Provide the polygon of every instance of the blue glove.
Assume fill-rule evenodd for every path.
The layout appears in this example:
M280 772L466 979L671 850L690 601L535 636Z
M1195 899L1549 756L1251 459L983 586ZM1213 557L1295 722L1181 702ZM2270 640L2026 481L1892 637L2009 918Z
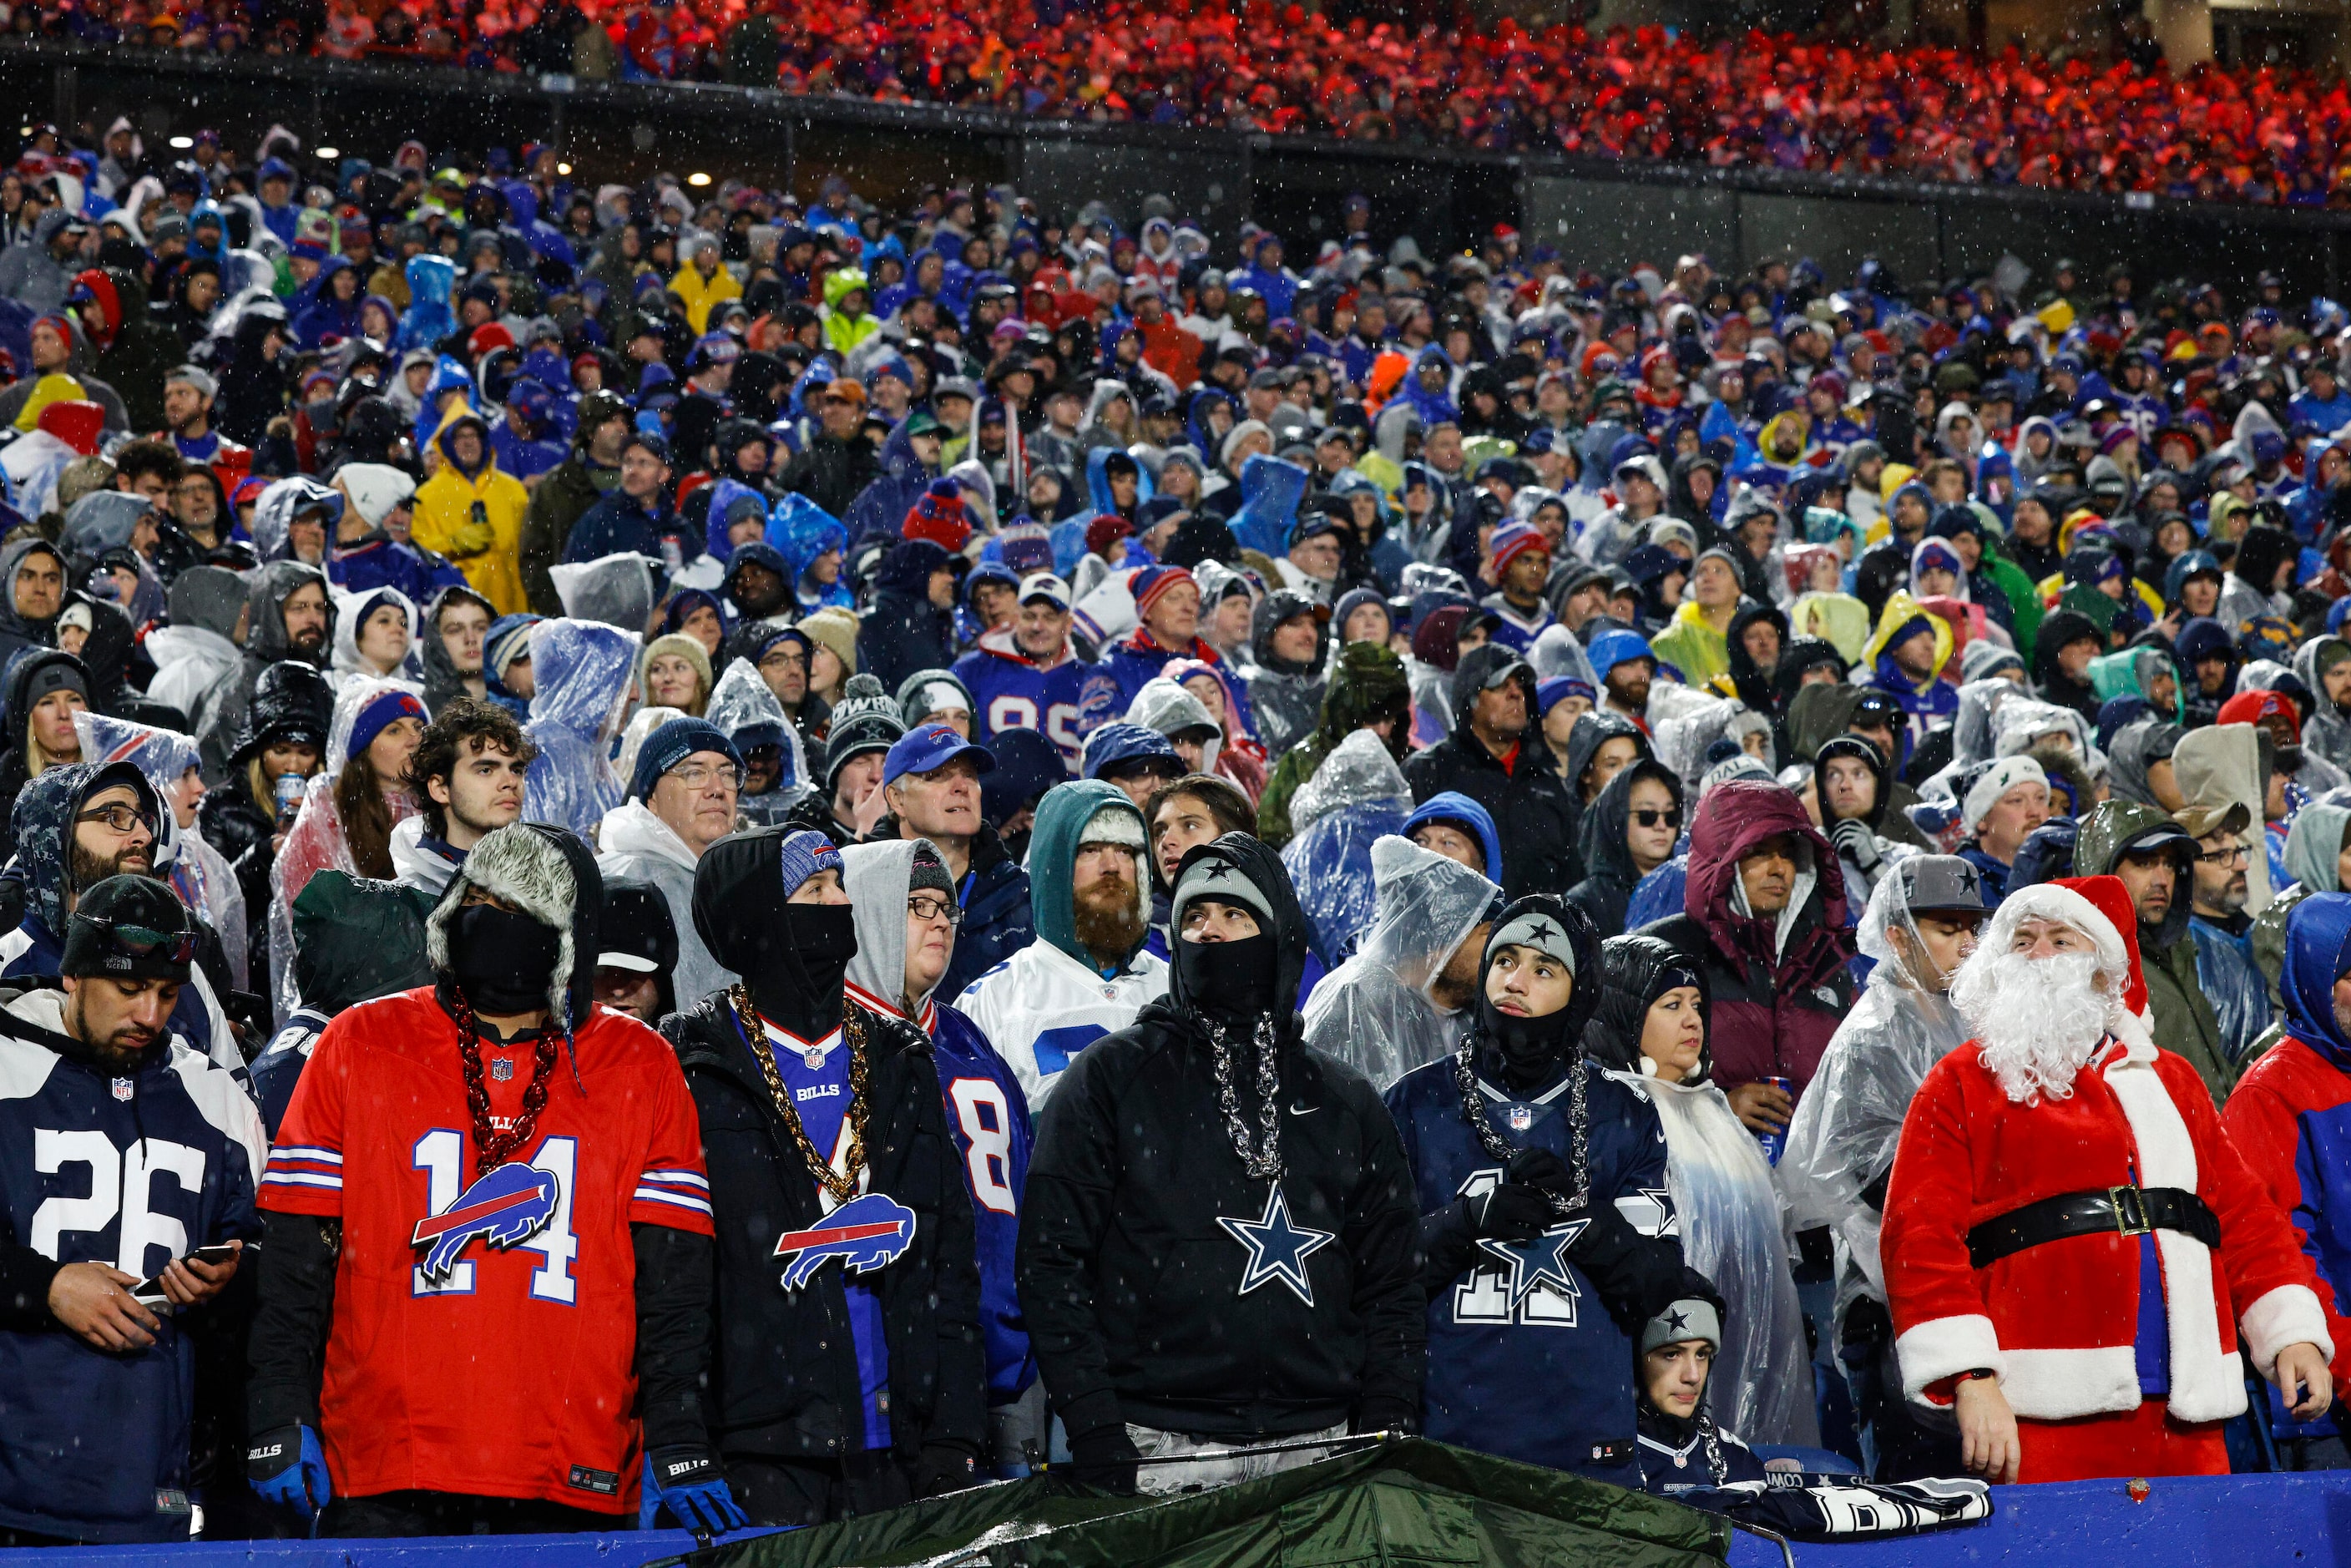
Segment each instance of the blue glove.
M647 1452L641 1496L640 1529L654 1529L664 1510L682 1527L698 1533L718 1534L747 1526L750 1521L736 1502L716 1460L705 1450L695 1446L674 1446Z
M253 1438L247 1453L248 1479L255 1491L267 1502L294 1511L312 1520L333 1498L329 1473L316 1430L306 1425L289 1425L274 1428Z

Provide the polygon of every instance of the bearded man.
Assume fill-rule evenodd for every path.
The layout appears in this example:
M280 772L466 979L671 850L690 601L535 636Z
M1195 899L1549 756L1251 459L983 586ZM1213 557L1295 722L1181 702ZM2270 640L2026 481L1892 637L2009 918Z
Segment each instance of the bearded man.
M1955 1408L1965 1466L1995 1482L2227 1472L2221 1423L2248 1408L2238 1355L2239 1335L2296 1420L2314 1419L2330 1405L2332 1343L2312 1271L2283 1213L2234 1152L2195 1068L2153 1043L2128 888L2110 875L2038 884L2008 895L1954 980L1950 998L1972 1036L1927 1073L1906 1118L1886 1199L1881 1249L1906 1396Z
M1146 1003L1167 993L1167 963L1144 947L1150 932L1150 892L1144 872L1146 840L1142 813L1118 786L1097 779L1066 782L1049 790L1037 805L1027 862L1037 940L977 978L953 1003L977 1026L1013 1071L1034 1112L1078 1051L1133 1023Z

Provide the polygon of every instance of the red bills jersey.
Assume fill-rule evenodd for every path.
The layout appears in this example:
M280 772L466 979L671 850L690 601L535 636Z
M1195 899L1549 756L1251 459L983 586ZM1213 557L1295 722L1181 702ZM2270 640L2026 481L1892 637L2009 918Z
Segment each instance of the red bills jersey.
M579 1082L559 1051L533 1135L507 1164L478 1178L455 1025L427 988L352 1007L321 1033L284 1118L259 1190L264 1209L340 1218L342 1236L321 1394L321 1437L338 1496L409 1490L535 1499L616 1514L636 1507L641 1433L636 1416L633 1222L713 1233L695 1109L674 1055L661 1036L633 1019L599 1008L575 1038ZM533 1073L535 1041L507 1049L483 1044L484 1077L496 1128L510 1127Z

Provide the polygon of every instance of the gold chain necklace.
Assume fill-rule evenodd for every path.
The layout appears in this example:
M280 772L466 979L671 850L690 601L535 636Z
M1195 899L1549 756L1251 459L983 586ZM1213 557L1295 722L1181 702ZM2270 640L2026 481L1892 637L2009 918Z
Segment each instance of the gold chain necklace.
M777 1065L774 1044L745 987L738 984L729 989L729 998L747 1040L752 1045L772 1099L816 1181L840 1204L857 1197L865 1160L867 1063L863 1033L855 1007L844 1005L841 1030L850 1056L850 1101L845 1115L852 1131L845 1172L837 1172L808 1135Z

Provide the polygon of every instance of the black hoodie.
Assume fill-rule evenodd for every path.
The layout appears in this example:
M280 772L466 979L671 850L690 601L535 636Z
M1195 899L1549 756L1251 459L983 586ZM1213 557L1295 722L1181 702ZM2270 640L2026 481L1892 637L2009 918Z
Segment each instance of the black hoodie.
M1770 602L1747 602L1735 612L1727 633L1729 674L1738 696L1749 708L1764 715L1773 715L1774 672L1766 673L1757 667L1744 643L1745 632L1755 624L1765 623L1775 629L1783 654L1789 643L1789 625L1786 616Z
M64 666L79 677L87 701L89 683L87 671L76 656L54 649L37 652L20 659L6 681L5 714L0 714L0 726L5 726L5 751L0 758L0 799L14 803L31 777L27 742L32 700L28 695L37 676L53 666ZM15 848L10 823L0 822L0 860L13 854Z
M2098 653L2105 650L2106 639L2087 617L2071 610L2057 610L2043 619L2036 633L2033 676L2043 700L2074 709L2095 727L2101 701L2089 683L2068 677L2062 669L2059 655L2065 645L2087 639L2096 643Z
M1693 984L1699 992L1699 1014L1710 1028L1710 1002L1703 970L1673 945L1655 936L1633 934L1609 937L1600 947L1602 997L1582 1035L1583 1054L1613 1071L1639 1072L1647 1011L1660 995L1676 985ZM1712 1074L1710 1039L1702 1045L1698 1066L1686 1081L1703 1081Z
M1641 779L1656 779L1667 787L1677 810L1683 806L1684 793L1680 780L1665 765L1645 757L1621 768L1583 816L1580 830L1580 852L1588 874L1566 894L1567 902L1583 910L1604 938L1623 933L1630 898L1642 875L1634 862L1627 840L1630 792Z
M1289 1437L1352 1421L1362 1430L1411 1422L1419 1406L1423 1366L1423 1301L1414 1256L1417 1224L1412 1176L1395 1127L1369 1082L1304 1043L1296 1014L1279 1013L1280 1197L1291 1228L1322 1236L1293 1253L1307 1288L1253 1267L1266 1256L1241 1228L1278 1222L1267 1183L1249 1177L1222 1118L1207 1029L1186 993L1180 965L1171 965L1171 994L1146 1006L1134 1025L1092 1043L1072 1060L1038 1120L1018 1258L1019 1290L1043 1380L1073 1439L1124 1423L1229 1439ZM1236 832L1189 852L1186 864L1212 856L1236 868L1270 906L1279 954L1275 996L1294 996L1307 952L1307 925L1280 857L1261 841ZM1259 1108L1246 1046L1235 1053L1240 1113L1254 1134Z
M662 1031L677 1051L698 1112L717 1233L715 1334L705 1403L719 1453L789 1460L835 1461L863 1446L863 1391L841 1269L821 1268L797 1291L778 1289L777 1238L822 1223L820 1191L739 1028L726 990L663 1021ZM915 1211L915 1233L903 1255L864 1280L881 1297L889 1355L888 1406L893 1452L911 1466L925 1446L948 1445L977 1456L986 1444L986 1359L978 1327L978 1287L971 1209L960 1157L951 1137L927 1035L846 1002L843 1012L864 1035L867 1067L867 1187ZM712 924L713 953L730 972L747 975L790 958L777 946L780 841L789 830L772 827L732 835L711 846L696 870L696 914L720 907L737 917Z

